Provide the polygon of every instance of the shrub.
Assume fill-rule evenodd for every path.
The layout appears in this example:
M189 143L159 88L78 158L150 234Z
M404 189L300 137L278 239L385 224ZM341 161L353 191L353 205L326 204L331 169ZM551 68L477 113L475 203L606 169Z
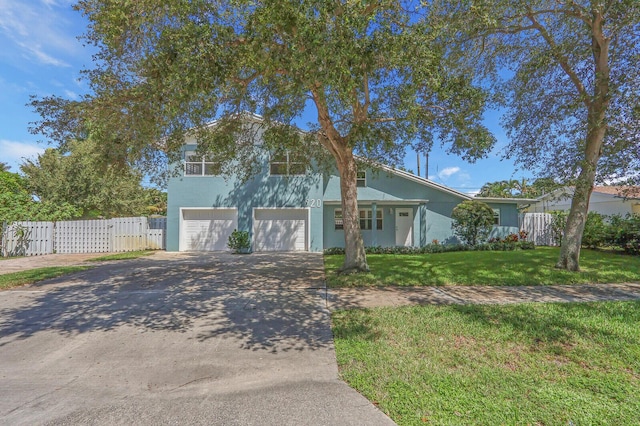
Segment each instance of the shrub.
M640 216L636 215L628 215L624 219L619 216L615 216L611 218L611 229L609 237L611 244L623 250L627 253L636 255L640 254Z
M597 248L606 245L610 239L609 235L610 233L609 229L611 225L604 221L606 217L596 212L589 212L585 224L582 240L582 246L590 248Z
M452 227L456 235L467 245L474 246L486 240L494 224L494 211L485 203L474 200L466 200L459 204L453 209L452 216L453 221Z
M527 241L508 242L502 241L495 241L491 243L479 244L474 246L459 244L430 244L420 247L411 247L401 246L389 247L375 246L365 247L366 254L395 254L402 255L437 253L464 251L500 251L523 250L535 249L534 243ZM344 248L338 247L324 249L324 255L342 255L345 253Z
M549 211L552 217L551 222L551 231L552 237L556 245L561 245L564 233L564 229L566 224L567 216L567 212L563 211Z
M246 231L238 231L236 228L231 234L228 239L227 246L234 251L234 253L248 252L250 246L250 242L249 233Z

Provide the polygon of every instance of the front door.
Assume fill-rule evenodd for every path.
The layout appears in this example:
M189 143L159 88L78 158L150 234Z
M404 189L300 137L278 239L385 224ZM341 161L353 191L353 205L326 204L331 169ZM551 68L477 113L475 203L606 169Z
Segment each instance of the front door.
M413 226L413 208L396 208L395 220L396 242L396 246L411 246L413 234L412 230Z

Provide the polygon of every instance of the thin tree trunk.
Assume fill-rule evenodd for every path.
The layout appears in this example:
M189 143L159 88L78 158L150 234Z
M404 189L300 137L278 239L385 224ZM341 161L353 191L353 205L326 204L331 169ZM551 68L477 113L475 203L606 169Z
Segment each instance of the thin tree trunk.
M344 264L339 272L345 274L370 271L366 259L366 255L360 229L359 212L357 202L357 165L351 151L347 148L342 154L337 162L338 169L340 176L341 199L343 218L343 227L345 239L345 259Z

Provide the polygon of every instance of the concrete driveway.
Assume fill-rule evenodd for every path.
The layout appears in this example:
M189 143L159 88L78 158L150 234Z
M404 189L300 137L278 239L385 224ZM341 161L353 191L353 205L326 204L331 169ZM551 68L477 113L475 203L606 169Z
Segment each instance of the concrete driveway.
M322 255L309 253L257 254L250 255L158 253L151 257L105 264L88 271L14 290L0 292L0 424L177 424L238 425L255 424L300 425L353 424L383 425L394 423L338 378L329 314L325 304Z

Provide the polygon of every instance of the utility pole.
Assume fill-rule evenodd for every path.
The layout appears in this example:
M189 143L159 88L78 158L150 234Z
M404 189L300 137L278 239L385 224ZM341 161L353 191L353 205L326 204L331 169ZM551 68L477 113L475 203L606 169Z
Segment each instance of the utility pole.
M418 151L416 151L417 159L417 176L421 177L420 176L421 174L420 165L420 156Z
M425 178L428 179L429 158L429 154L427 151L426 155L425 166Z

